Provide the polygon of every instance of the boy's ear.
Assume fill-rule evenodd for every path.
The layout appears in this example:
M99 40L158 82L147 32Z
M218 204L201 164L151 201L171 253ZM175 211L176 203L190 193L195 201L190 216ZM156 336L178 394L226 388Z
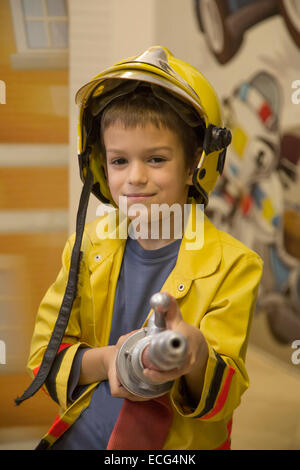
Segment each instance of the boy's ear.
M203 151L203 149L202 147L198 147L195 153L193 164L190 168L189 171L188 179L188 183L189 185L193 185L193 181L192 180L194 172L198 165Z

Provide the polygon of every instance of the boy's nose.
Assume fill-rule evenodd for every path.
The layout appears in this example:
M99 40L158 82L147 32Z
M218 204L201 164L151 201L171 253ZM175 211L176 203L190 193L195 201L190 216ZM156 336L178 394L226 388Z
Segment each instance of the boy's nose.
M142 162L133 162L131 166L129 172L128 179L128 183L134 186L135 185L142 185L146 184L148 179L147 174L147 170Z

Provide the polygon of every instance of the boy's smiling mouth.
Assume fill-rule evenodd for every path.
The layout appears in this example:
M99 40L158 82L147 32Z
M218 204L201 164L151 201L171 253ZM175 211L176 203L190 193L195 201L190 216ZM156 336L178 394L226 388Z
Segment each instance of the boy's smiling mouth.
M134 199L139 200L146 199L151 197L155 195L155 193L148 194L146 193L131 193L129 194L125 194L125 198L126 197L130 200Z

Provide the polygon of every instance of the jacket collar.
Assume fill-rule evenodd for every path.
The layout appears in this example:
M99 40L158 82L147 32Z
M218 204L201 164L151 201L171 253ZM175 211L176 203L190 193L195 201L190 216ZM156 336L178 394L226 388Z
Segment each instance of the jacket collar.
M185 281L189 284L194 279L205 277L216 271L221 262L222 253L222 249L217 229L209 220L202 210L200 205L196 204L194 200L189 200L191 203L191 209L185 231L179 251L176 265L173 272L174 283L178 279ZM90 253L89 266L92 271L107 259L116 254L122 255L125 247L127 236L127 230L129 223L128 219L121 220L121 230L119 233L120 225L117 225L117 232L113 232L114 223L118 218L118 211L116 210L96 219L91 223L86 225L86 232L92 244L92 252ZM98 236L106 226L109 237L102 239ZM119 234L124 237L116 236ZM194 238L190 237L194 234Z

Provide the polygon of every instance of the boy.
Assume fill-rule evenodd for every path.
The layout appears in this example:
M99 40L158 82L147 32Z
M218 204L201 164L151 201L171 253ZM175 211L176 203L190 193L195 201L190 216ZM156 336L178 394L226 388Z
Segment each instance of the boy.
M165 48L156 46L141 55L115 65L97 76L77 93L77 102L80 106L79 127L79 164L84 184L77 217L76 235L69 238L63 253L63 266L56 280L45 295L38 312L28 366L35 376L35 380L17 403L29 397L45 383L45 389L61 407L59 416L37 448L47 449L229 449L232 415L249 383L244 363L250 326L263 264L258 256L232 237L219 231L204 216L204 226L197 222L198 203L207 204L209 194L223 168L226 148L230 141L229 131L219 127L221 123L219 104L212 87L197 70L176 58ZM156 369L147 359L144 363L144 375L154 382L174 381L171 391L160 398L149 400L128 392L119 381L116 371L116 358L121 345L132 332L146 324L149 314L149 298L157 291L165 291L171 300L166 316L167 328L179 331L188 339L188 355L183 367L165 372ZM102 201L121 208L89 224L84 223L90 190ZM183 214L187 201L191 206L187 226L183 220L174 228L175 214L153 216L152 207L164 204L170 208L177 204ZM203 246L194 248L188 241L187 228L195 223L197 232L204 230ZM123 212L127 215L126 223L134 227L133 236L122 237L124 221ZM103 219L109 225L107 236L103 236ZM165 237L162 233L167 222L172 227ZM138 225L135 209L137 204L141 214ZM151 238L153 219L158 230ZM116 226L111 228L110 221L116 221Z

